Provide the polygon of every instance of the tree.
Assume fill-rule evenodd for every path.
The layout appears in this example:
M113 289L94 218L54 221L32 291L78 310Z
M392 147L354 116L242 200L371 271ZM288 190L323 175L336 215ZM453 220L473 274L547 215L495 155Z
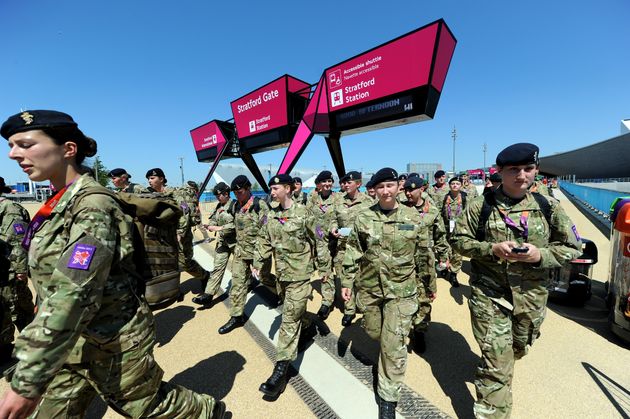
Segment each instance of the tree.
M259 191L263 189L259 186L259 184L255 182L253 186L252 187L252 191Z
M103 186L107 187L110 181L108 174L109 170L105 167L97 155L94 160L92 167L96 180Z

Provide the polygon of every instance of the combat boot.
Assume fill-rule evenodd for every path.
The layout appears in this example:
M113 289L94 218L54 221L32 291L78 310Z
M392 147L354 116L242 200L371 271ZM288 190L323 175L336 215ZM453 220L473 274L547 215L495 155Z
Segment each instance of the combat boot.
M396 415L396 402L391 402L380 399L379 408L379 419L395 419Z
M341 322L342 326L346 327L351 325L356 316L355 314L344 314L344 315Z
M285 389L287 384L288 379L288 375L289 361L278 361L275 366L271 376L266 382L260 385L259 390L267 396L271 398L275 398L279 396Z
M204 293L200 295L193 298L192 301L193 303L198 304L204 306L208 306L212 303L213 299L213 295Z
M226 334L230 332L236 328L240 327L244 325L246 321L245 317L242 315L240 316L235 316L231 317L229 321L224 325L218 329L218 333L221 334Z
M331 309L330 306L322 304L320 308L317 313L317 315L321 320L325 320L328 318Z
M450 272L449 279L450 284L451 282L452 287L459 287L460 285L460 284L457 278L457 273L453 272Z

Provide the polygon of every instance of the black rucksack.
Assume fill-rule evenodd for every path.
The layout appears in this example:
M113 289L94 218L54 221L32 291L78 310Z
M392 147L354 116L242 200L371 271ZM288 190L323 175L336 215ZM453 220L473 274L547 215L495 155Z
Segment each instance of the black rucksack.
M494 191L483 195L484 199L480 214L475 238L478 241L485 241L486 237L486 224L489 218L493 208L497 205ZM539 193L535 192L531 192L532 195L538 204L548 224L551 225L551 205L547 199Z

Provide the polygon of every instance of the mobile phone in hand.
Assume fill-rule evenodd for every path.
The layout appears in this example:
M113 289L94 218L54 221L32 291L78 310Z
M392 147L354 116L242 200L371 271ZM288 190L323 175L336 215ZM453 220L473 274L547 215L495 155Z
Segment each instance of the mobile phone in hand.
M516 248L512 248L511 251L513 253L526 253L528 252L528 248L524 247L514 247Z

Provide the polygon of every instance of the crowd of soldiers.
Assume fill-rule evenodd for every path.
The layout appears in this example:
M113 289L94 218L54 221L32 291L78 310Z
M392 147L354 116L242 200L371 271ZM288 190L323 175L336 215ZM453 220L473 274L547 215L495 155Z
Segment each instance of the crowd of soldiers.
M473 331L482 353L475 380L477 400L474 406L475 417L509 417L511 410L511 383L515 361L525 355L538 336L545 313L547 272L579 255L580 239L574 226L543 183L537 181L538 149L534 144L521 143L505 148L497 157L498 173L490 177L481 197L466 173L447 180L444 171L436 171L432 185L416 173L399 175L392 167L378 170L365 185L366 193L361 192L362 174L353 170L340 177L341 192L333 192L333 173L325 170L318 174L313 192L303 192L301 179L280 173L269 180L269 200L253 196L249 179L240 174L229 185L220 181L212 190L218 201L206 224L200 219L198 187L193 181L181 188L168 188L166 176L159 167L147 171L148 188L130 182L131 176L121 167L108 173L117 192L172 194L183 211L178 225L179 267L201 281L203 290L192 302L209 308L220 292L220 283L232 258L230 294L230 317L217 333L226 334L246 324L245 305L248 291L261 283L275 290L283 309L274 370L258 390L271 399L277 398L287 385L290 364L318 331L306 311L314 277L320 281L321 303L316 315L325 322L339 297L343 303L342 327L350 326L361 313L361 325L369 336L381 343L376 387L380 418L394 418L407 363L408 348L419 354L426 350L425 334L431 322L431 306L437 295L436 279L442 277L458 288L463 256L471 258L471 297L469 301ZM49 400L38 411L50 413L77 388L88 389L88 382L72 384L76 376L62 368L54 381L28 386L33 374L25 360L43 356L35 350L37 327L44 327L46 321L35 309L27 284L29 270L35 270L22 245L41 213L29 224L28 214L16 204L0 197L0 241L7 243L4 258L10 261L7 278L0 285L2 316L0 348L4 360L13 352L14 327L21 330L33 323L16 350L19 359L11 390L26 400ZM165 388L156 364L151 392L171 392L173 399L164 398L158 407L155 402L126 406L125 414L134 417L185 408L199 417L222 417L225 405L205 395L199 395L182 388ZM193 259L191 227L200 226L217 235L213 272L207 272ZM14 151L36 128L23 113L4 123L3 134ZM128 394L107 394L105 383L96 380L88 395L99 394L114 406L124 405ZM70 116L31 111L43 120L69 124ZM49 313L53 298L38 286L38 306ZM76 277L72 261L56 269L73 281L86 281L85 276ZM98 241L80 238L89 258L97 254ZM63 188L82 188L95 182L78 176ZM70 405L83 413L90 396ZM143 328L152 323L141 302L139 310L146 319ZM115 270L110 254L111 275L124 273L122 267ZM150 354L154 341L147 341L145 354ZM75 372L78 364L59 358L56 363L69 362ZM0 404L0 419L7 403L7 396ZM176 398L185 393L188 403ZM63 371L65 381L57 382ZM2 192L7 189L0 177Z

